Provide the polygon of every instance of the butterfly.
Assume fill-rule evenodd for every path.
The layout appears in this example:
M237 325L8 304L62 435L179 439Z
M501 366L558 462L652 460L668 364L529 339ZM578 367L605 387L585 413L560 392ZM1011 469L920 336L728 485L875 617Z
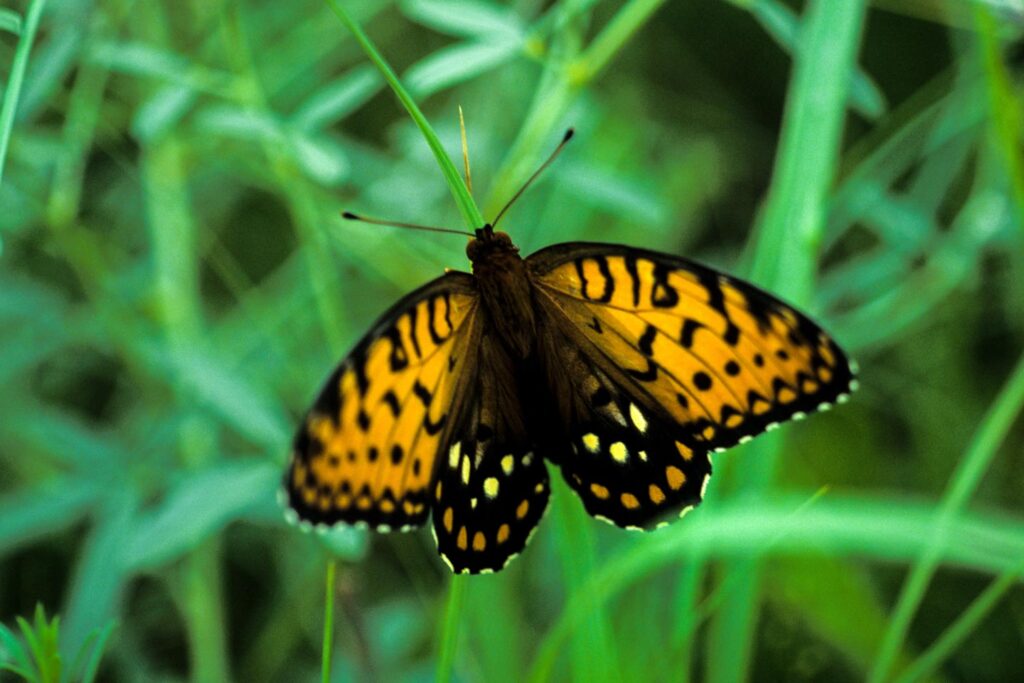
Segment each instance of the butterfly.
M808 317L752 284L684 258L623 245L576 242L552 245L523 259L508 234L488 224L475 231L466 249L473 273L450 271L406 296L385 313L330 376L296 433L284 479L284 497L293 521L316 526L346 523L382 531L414 529L430 520L440 557L457 574L500 571L525 548L549 504L551 470L559 471L590 515L627 529L650 529L688 511L702 500L711 472L711 454L745 442L758 434L846 400L856 387L855 368L833 339Z

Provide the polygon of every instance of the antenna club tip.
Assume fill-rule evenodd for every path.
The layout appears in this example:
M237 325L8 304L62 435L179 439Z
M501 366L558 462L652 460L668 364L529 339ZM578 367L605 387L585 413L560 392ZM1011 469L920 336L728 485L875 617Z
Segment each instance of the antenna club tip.
M575 129L571 126L566 132L563 138L562 142L564 143L569 141L573 137L575 133Z
M343 211L341 215L344 218L348 220L361 220L360 216L352 212L348 211Z

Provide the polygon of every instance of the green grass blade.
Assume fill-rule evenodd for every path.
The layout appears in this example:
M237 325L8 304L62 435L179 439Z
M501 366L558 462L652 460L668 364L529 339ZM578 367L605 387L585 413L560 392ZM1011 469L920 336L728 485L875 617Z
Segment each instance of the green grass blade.
M805 302L812 290L818 250L822 238L827 200L836 174L848 93L866 10L863 0L837 3L818 0L808 5L801 41L796 52L791 89L788 97L773 181L756 238L751 278L793 301Z
M652 17L657 10L663 5L665 0L634 0L623 5L611 20L594 39L572 65L568 74L570 81L576 84L582 84L591 80L621 51L624 46Z
M0 624L0 671L5 669L30 680L33 665L30 657L24 646L14 633L4 625Z
M450 581L449 589L442 627L442 633L437 665L435 680L441 683L446 683L452 680L464 604L469 578L461 575L454 575Z
M321 679L323 683L329 683L331 678L331 656L333 645L334 596L336 591L335 582L336 566L337 562L334 558L327 563L326 576L322 656Z
M117 622L111 622L99 631L90 648L90 654L83 671L81 679L82 683L93 683L97 675L100 663L108 642L110 638L117 626Z
M20 36L22 31L22 16L13 10L6 8L0 8L0 31L6 31L16 36Z
M0 184L2 184L5 161L30 54L46 0L32 0L27 9L12 63L9 77L3 93L3 100L0 106Z
M360 27L349 15L336 0L324 0L353 35L369 58L380 71L384 78L416 124L433 152L467 227L472 230L482 227L485 222L460 173L444 149L439 139L414 100L402 84L395 72Z
M575 595L586 583L599 565L595 551L595 531L592 526L593 522L583 509L567 484L559 478L551 481L553 514L557 544L562 567L566 594ZM569 642L569 654L573 681L581 682L619 681L616 647L610 615L595 606L591 610L594 616L581 625L579 635Z
M1015 77L1011 72L1008 64L1004 62L1003 49L999 36L1000 19L996 15L996 10L990 9L979 3L974 8L974 17L978 44L979 60L985 76L990 111L989 124L992 130L992 150L1002 164L1010 189L1010 193L1021 229L1024 230L1024 161L1019 151L1022 140L1021 130L1024 125L1024 106L1019 95L1019 87L1014 84Z
M914 564L903 586L869 680L877 682L887 680L901 649L910 625L940 562L943 549L953 537L950 529L951 523L961 512L976 489L1024 404L1024 357L1023 355L1013 373L998 395L979 427L965 455L958 465L936 514L934 524L928 534L928 544Z

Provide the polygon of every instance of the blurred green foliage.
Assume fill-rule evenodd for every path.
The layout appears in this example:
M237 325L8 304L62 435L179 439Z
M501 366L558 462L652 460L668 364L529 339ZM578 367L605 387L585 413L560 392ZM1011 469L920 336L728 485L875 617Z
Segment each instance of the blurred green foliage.
M450 668L458 680L1023 680L1024 463L1019 415L1024 395L1024 55L1024 7L1012 0L737 0L375 1L341 2L399 74L453 160L459 157L458 105L466 112L476 194L484 216L492 216L571 124L579 137L504 223L526 253L558 241L598 239L681 253L753 278L812 311L861 362L863 387L850 404L719 457L705 506L667 529L640 537L594 523L563 487L529 550L500 575L451 582L426 532L370 538L351 529L306 536L285 525L274 497L291 432L328 371L390 302L448 267L466 267L457 239L340 222L339 209L459 228L462 221L429 147L345 25L320 1L25 0L0 10L0 573L0 621L10 625L41 603L62 618L28 627L47 656L87 651L104 680L313 680L319 675L326 560L338 559L334 680L426 680ZM25 668L29 652L4 628L1 661Z

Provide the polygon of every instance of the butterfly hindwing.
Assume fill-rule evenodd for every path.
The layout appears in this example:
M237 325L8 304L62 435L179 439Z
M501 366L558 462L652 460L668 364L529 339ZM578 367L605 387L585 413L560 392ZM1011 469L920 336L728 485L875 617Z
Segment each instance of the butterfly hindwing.
M850 362L832 339L806 316L752 285L681 258L622 246L569 242L542 250L526 259L543 305L560 313L571 324L580 345L623 371L628 381L652 405L660 406L684 431L692 445L721 451L780 423L845 400L856 384Z
M470 275L452 272L442 276L401 300L386 313L332 374L297 432L284 482L287 503L301 521L313 524L364 523L378 530L412 527L423 523L430 510L430 484L434 476L436 456L448 434L461 390L468 352L479 332L478 295Z
M672 516L683 513L700 502L712 468L707 449L693 442L688 433L662 407L652 403L625 373L587 349L567 330L564 336L556 331L546 352L548 382L563 399L559 411L565 426L557 460L568 483L578 494L591 515L626 528L649 528ZM549 329L554 331L567 324L557 311L549 311Z
M476 573L498 571L525 547L546 509L550 492L547 469L525 424L520 393L514 367L506 352L492 336L493 330L485 330L482 335L475 374L446 453L442 453L434 496L432 524L439 554L455 573Z

